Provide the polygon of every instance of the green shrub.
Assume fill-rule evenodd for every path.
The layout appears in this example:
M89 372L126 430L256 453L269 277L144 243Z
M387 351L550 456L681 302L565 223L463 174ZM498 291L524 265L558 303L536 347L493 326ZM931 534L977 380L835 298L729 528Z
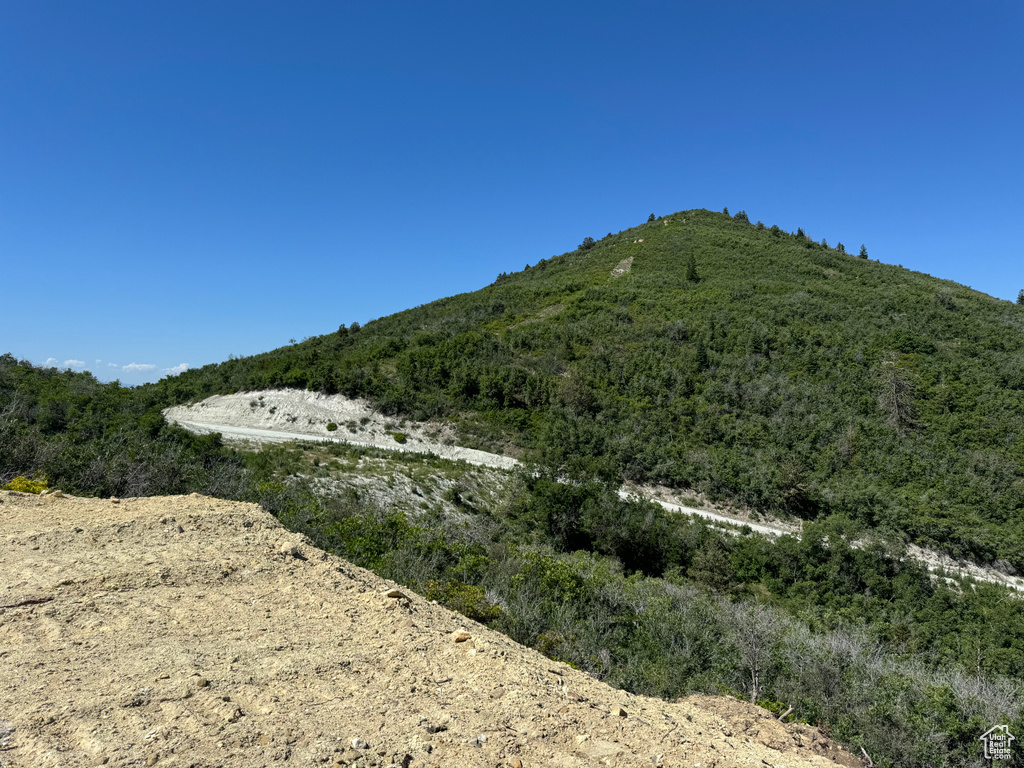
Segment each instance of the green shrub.
M570 638L564 635L554 631L541 632L534 645L535 649L544 655L556 661L563 662L576 669L581 668L568 657L568 653L570 646Z
M331 422L326 425L327 430L332 432L337 430L338 426L335 422Z
M456 483L445 491L443 495L443 499L457 506L461 506L463 502L462 490L463 490L460 484Z
M396 442L402 444L406 443L406 437L405 433L399 432L394 432L393 436Z
M0 488L0 490L4 490L38 494L45 490L49 489L48 481L45 476L37 475L35 479L29 479L23 476L16 477L8 483Z
M792 713L792 708L783 702L773 701L769 699L759 699L756 703L758 706L771 712L778 717L785 713L785 718L782 722L794 722L796 719ZM741 693L737 698L745 698Z
M484 588L456 581L449 581L441 582L432 580L423 585L423 595L429 600L436 600L442 605L482 624L488 624L502 617L503 613L501 609L487 601Z

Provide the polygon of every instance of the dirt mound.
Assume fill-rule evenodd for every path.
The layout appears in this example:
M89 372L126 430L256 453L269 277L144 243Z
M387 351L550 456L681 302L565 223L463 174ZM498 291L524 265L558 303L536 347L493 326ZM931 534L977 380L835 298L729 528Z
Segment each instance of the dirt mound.
M0 572L6 575L0 588L0 766L260 766L287 761L296 765L423 766L750 766L861 765L811 728L781 725L765 711L736 700L695 697L673 704L616 691L312 546L306 539L288 532L258 507L197 496L106 500L0 492Z

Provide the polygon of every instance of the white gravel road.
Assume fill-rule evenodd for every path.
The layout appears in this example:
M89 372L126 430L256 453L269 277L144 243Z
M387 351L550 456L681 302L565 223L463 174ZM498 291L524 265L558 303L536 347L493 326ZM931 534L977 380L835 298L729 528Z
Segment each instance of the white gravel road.
M178 425L196 434L220 433L226 441L232 440L277 443L299 441L342 443L355 446L379 448L401 452L428 453L447 459L466 462L471 464L509 470L518 466L519 462L513 458L458 446L436 445L426 452L421 442L414 445L402 444L392 441L390 444L314 434L197 422L174 420Z
M424 453L481 466L510 470L521 465L511 457L453 445L454 435L449 425L437 422L415 423L394 420L377 413L367 401L300 390L282 389L214 396L198 403L164 409L166 419L198 434L220 432L226 440L261 442L313 441L334 442L406 452ZM909 556L924 563L931 571L1006 586L1024 593L1024 578L1008 575L994 569L911 545L908 549ZM623 488L618 491L622 499L638 495L673 512L700 517L720 525L745 526L762 535L777 536L796 533L792 528L757 523L689 506L673 503ZM406 438L404 443L397 442L394 435L399 432ZM327 429L333 422L335 430Z

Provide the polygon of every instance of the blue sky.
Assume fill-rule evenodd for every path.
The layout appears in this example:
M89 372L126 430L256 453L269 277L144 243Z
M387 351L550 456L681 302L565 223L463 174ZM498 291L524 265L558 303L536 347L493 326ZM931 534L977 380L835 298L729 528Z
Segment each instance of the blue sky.
M134 385L179 369L257 352L488 284L499 274L659 215L690 208L729 209L856 250L865 242L872 257L963 283L1006 300L1024 288L1024 97L1024 4L1017 2L544 3L66 2L0 2L0 350L37 363L65 365Z

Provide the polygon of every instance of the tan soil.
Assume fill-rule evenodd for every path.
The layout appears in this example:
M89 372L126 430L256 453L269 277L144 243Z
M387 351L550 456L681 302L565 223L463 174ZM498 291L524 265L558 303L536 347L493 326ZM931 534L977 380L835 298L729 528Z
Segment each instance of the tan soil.
M288 532L259 507L198 496L105 500L0 492L0 763L4 766L262 766L287 761L293 765L430 766L816 766L862 764L809 727L779 724L768 712L731 698L698 697L671 704L618 691L404 590L405 597L388 597L395 585L313 547L305 538ZM464 628L470 639L457 643L452 634Z
M619 262L617 266L611 271L611 277L614 278L621 276L630 272L634 256L629 256Z

